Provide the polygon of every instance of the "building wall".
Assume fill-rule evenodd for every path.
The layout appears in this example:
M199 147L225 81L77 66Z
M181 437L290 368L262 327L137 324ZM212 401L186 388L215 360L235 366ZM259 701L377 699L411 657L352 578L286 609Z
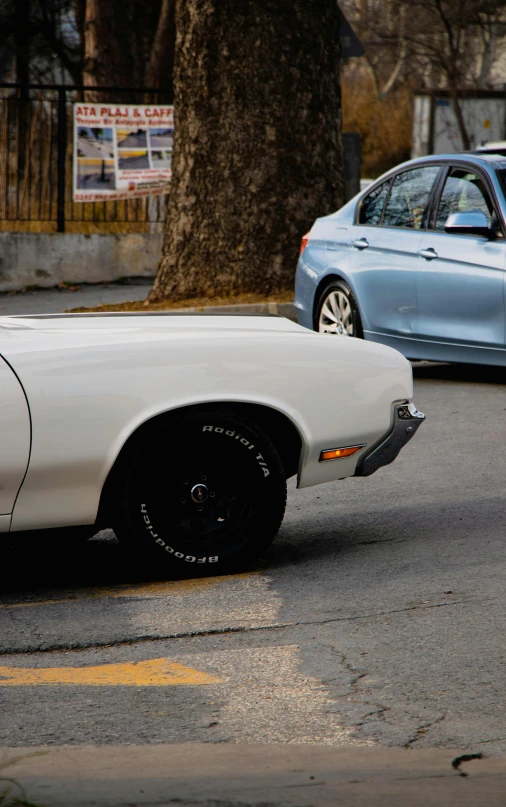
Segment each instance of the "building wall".
M20 290L29 286L52 287L62 283L90 283L109 282L125 277L154 277L160 259L163 234L83 234L11 233L0 233L0 292Z
M456 117L448 93L435 91L432 98L429 94L416 94L415 98L413 127L412 158L424 156L430 153L438 154L459 152L464 149ZM506 136L506 106L504 94L491 91L476 91L472 97L462 97L460 103L463 115L471 142L471 148L475 148L487 142L502 141Z

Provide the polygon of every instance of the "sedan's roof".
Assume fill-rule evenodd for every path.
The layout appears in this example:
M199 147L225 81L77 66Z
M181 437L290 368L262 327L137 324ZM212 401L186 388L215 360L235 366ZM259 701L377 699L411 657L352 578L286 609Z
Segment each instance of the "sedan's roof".
M416 167L425 163L431 164L438 163L452 163L464 161L468 163L483 167L486 166L491 169L501 169L506 170L506 155L493 153L458 152L456 153L432 154L410 160L395 166L376 179L369 185L363 191L358 198L362 199L371 190L398 173L405 170ZM355 200L351 200L350 204L355 202ZM345 209L346 205L339 212Z
M435 154L417 158L406 163L403 165L417 164L425 162L451 162L464 160L477 165L483 165L483 163L487 163L497 168L506 168L506 155L490 152L458 152L456 153Z

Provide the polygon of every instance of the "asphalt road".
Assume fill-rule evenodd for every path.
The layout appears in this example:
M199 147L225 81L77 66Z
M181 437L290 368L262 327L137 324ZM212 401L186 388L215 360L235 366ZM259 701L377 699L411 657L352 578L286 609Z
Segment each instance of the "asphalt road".
M90 158L113 159L114 155L113 146L111 142L104 142L88 140L84 138L79 138L78 142L79 156Z
M161 135L150 134L150 144L152 149L156 148L165 149L172 149L174 140L173 135Z
M147 152L144 152L142 155L134 157L132 156L128 157L119 152L118 164L119 170L123 170L146 169L150 167Z
M59 548L27 545L4 551L0 589L0 746L206 742L253 743L264 742L459 748L492 756L506 753L505 577L506 373L501 369L419 364L415 370L415 404L428 415L426 422L395 462L367 479L353 479L298 491L291 482L287 515L279 537L263 561L239 574L215 578L168 580L159 568L141 567L124 553L111 533L103 533L86 544Z
M141 134L131 133L118 142L118 148L138 148L140 147L145 149L147 146L147 141L146 132L141 132Z
M107 167L104 171L104 179L102 179L102 170L101 166L84 167L80 165L77 178L77 188L80 190L116 190L115 177L115 172L114 167Z
M0 293L0 316L49 314L60 313L80 307L94 307L106 304L113 304L138 300L145 300L152 286L152 280L148 278L132 278L120 283L88 284L78 284L69 287L40 289L15 293Z

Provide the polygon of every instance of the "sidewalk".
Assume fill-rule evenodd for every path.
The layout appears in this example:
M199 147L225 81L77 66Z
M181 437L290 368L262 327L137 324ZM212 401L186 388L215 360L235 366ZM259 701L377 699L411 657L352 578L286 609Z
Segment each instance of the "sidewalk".
M104 807L164 806L235 807L253 806L260 807L443 807L503 807L506 801L506 761L503 757L462 762L463 777L451 764L459 752L446 749L423 749L413 750L383 747L344 747L305 745L188 744L173 745L61 747L0 749L0 761L22 757L15 765L2 766L1 775L16 778L23 786L30 801L54 807ZM27 756L39 750L40 756Z
M65 289L43 289L32 291L21 292L14 294L0 293L0 316L6 316L20 314L32 315L37 314L63 313L67 309L78 307L94 307L99 305L141 300L145 299L150 290L152 283L140 280L126 284L121 283L81 285L77 291L72 291Z
M144 300L150 291L152 283L139 278L136 282L84 285L73 291L63 288L28 291L14 294L0 293L0 316L48 314L63 313L68 310L82 307L89 308L103 305ZM204 309L198 308L170 309L167 314L204 312L208 313L251 314L276 314L296 321L295 309L291 303L254 303L241 305L208 306Z

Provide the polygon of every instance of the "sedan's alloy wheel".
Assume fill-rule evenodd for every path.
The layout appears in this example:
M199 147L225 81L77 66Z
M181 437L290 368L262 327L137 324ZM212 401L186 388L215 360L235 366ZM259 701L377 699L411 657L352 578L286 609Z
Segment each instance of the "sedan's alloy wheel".
M354 336L355 334L353 311L352 305L347 295L342 290L331 290L326 297L323 302L320 312L318 327L319 332L341 336Z

